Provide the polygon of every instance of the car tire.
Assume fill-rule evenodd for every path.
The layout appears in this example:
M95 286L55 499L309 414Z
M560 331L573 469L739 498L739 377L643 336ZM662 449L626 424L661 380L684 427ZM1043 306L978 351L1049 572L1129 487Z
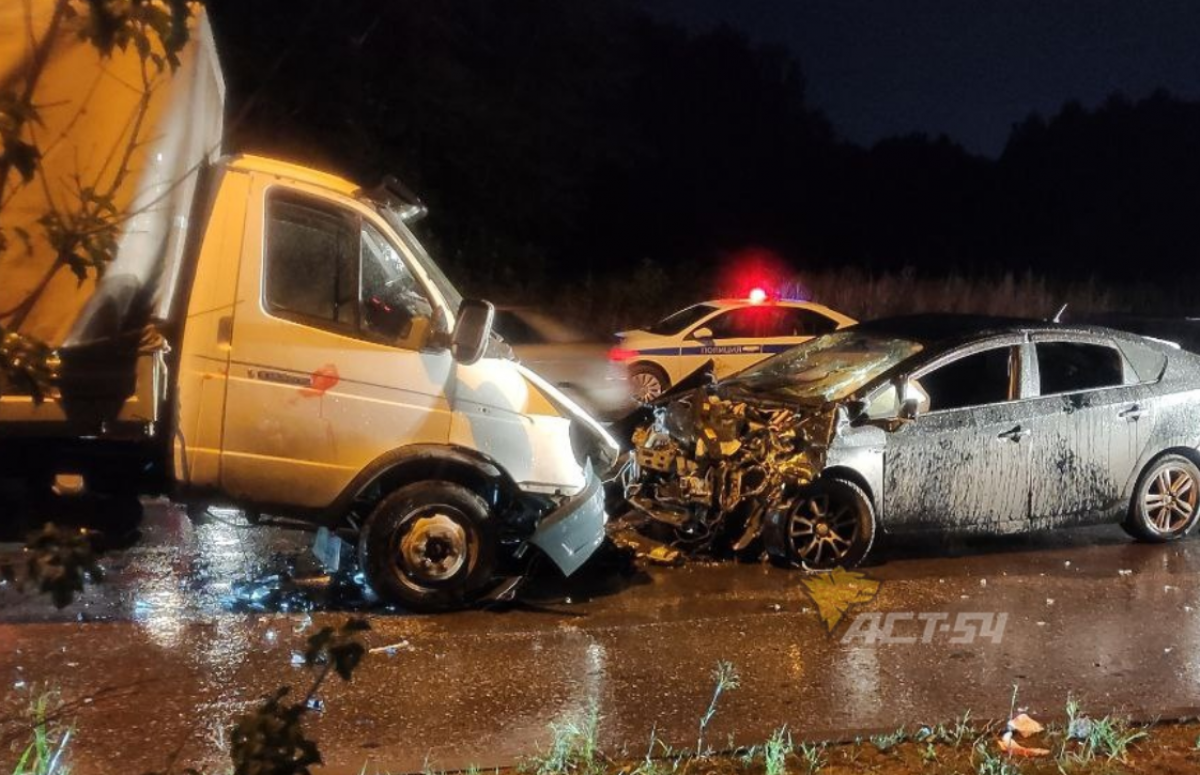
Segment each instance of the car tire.
M862 488L848 480L831 477L816 482L800 491L787 510L779 514L777 527L788 564L810 570L829 570L837 567L848 568L857 566L868 554L873 546L876 530L875 512L870 498Z
M663 369L651 363L637 363L630 367L628 376L632 396L638 402L644 404L654 400L669 389L670 385L669 379Z
M1139 540L1158 543L1180 540L1194 528L1200 513L1200 468L1189 458L1176 454L1168 454L1155 459L1143 472L1135 488L1127 517L1123 524L1126 531Z
M488 507L481 497L467 488L451 482L430 481L407 485L386 496L375 508L361 530L358 551L361 566L373 591L382 598L414 611L431 612L461 609L477 601L493 584L498 539Z

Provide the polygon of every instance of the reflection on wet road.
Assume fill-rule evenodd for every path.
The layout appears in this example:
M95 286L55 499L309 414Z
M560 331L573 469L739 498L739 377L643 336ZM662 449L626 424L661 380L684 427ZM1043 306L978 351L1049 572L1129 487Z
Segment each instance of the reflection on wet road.
M546 590L520 607L433 617L374 611L367 645L375 648L351 684L328 683L314 731L332 771L406 770L509 763L546 745L549 723L598 705L605 748L643 755L651 730L673 745L694 744L696 725L712 690L710 674L717 660L730 660L740 671L743 687L726 695L711 728L710 742L759 742L782 723L806 739L951 719L969 709L977 717L1007 713L1014 683L1021 703L1042 716L1054 716L1071 693L1093 712L1128 711L1151 717L1200 708L1200 541L1163 547L1133 544L1116 527L970 544L890 547L866 573L882 583L877 597L855 610L870 613L1005 613L1008 619L999 644L983 638L964 645L940 630L925 644L911 620L902 634L917 642L842 642L849 620L829 635L797 573L757 564L692 565L626 577L611 572ZM39 685L53 684L69 699L108 690L78 713L74 771L80 775L159 769L181 744L181 761L202 766L222 763L227 722L283 682L302 687L308 678L290 659L312 627L342 621L344 612L247 613L230 610L232 586L308 546L308 534L219 523L192 526L178 509L152 506L138 545L107 557L108 580L64 612L0 589L0 678L6 710L19 708Z

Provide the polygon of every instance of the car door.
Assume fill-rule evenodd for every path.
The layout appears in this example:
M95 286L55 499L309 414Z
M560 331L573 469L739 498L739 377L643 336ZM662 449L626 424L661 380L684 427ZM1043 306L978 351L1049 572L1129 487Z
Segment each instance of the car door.
M754 305L727 310L706 321L702 326L712 333L703 343L705 351L712 357L717 377L723 378L749 367L765 357L768 337L774 330L776 308L766 305Z
M1119 348L1105 339L1083 335L1035 334L1033 346L1038 397L1032 400L1031 520L1038 525L1078 524L1108 521L1127 507L1124 492L1149 435L1138 432L1151 424L1150 404L1145 401L1135 373Z
M887 436L884 458L884 529L978 529L1011 530L1024 528L1028 518L1029 472L1029 449L1018 403L1023 392L1021 339L1016 337L991 340L959 349L918 370L904 385L907 398L916 398L920 403L915 419L903 421Z
M363 467L387 451L409 444L446 442L451 421L446 387L455 367L447 350L423 350L433 322L433 292L402 243L392 242L387 226L353 202L282 186L263 186L257 193L261 205L248 221L232 328L220 476L223 490L250 501L320 508L331 502Z

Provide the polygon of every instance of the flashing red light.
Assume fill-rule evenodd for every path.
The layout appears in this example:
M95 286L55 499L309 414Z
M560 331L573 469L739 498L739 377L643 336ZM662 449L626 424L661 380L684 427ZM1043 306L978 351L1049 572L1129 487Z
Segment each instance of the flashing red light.
M638 356L638 351L624 348L618 346L610 349L608 353L609 360L613 362L624 362L632 360Z
M755 287L749 291L748 296L750 303L755 304L760 304L766 301L768 297L767 291L760 287Z

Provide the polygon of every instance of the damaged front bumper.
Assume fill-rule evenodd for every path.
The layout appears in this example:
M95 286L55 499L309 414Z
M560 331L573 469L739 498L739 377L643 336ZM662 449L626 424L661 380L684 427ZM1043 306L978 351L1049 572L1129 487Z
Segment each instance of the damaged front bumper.
M555 563L565 576L570 576L592 556L604 541L607 516L605 509L605 496L601 481L594 472L589 461L585 466L586 485L580 492L543 517L529 540Z

